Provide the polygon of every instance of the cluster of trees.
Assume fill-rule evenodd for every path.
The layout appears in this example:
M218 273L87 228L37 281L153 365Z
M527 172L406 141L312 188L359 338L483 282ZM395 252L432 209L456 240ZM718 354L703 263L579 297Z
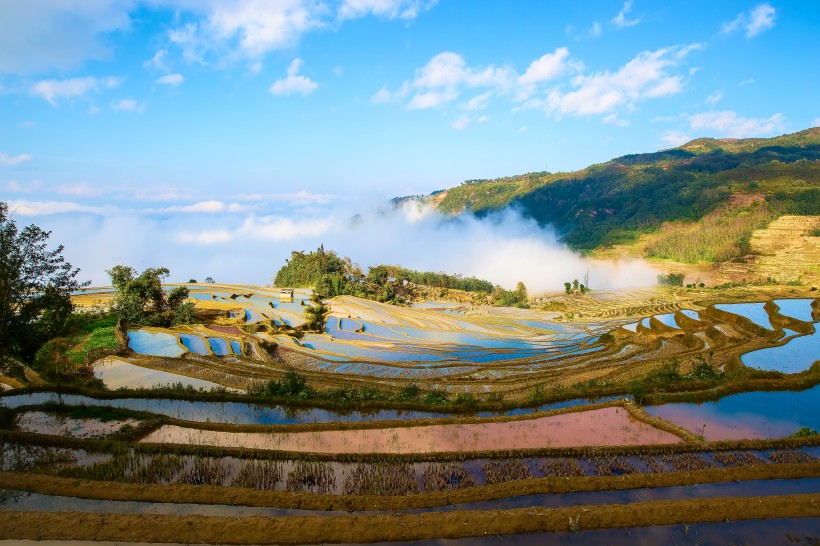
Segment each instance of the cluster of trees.
M523 282L518 282L515 290L506 290L498 286L496 286L492 294L494 304L499 306L520 307L528 307L528 295L526 287Z
M564 286L566 294L569 294L574 291L583 294L590 289L584 283L580 283L578 279L575 279L571 282L564 282Z
M0 202L0 363L5 363L9 357L17 357L30 362L44 342L63 333L70 327L69 320L74 309L71 299L71 293L88 284L77 280L80 271L64 260L62 245L50 250L48 243L50 233L34 225L18 229L6 202Z
M492 295L501 295L504 302L511 298L500 288L495 286L489 281L472 277L442 273L415 271L398 266L378 265L369 268L365 275L359 265L352 262L350 258L340 256L333 251L327 251L321 245L315 252L293 251L291 256L277 273L273 283L278 286L304 287L313 286L316 292L326 297L341 295L352 295L384 302L394 300L397 296L397 288L409 283L445 289L455 289ZM526 288L522 294L520 288L508 293L514 295L514 302L519 303L526 302Z
M138 275L136 270L128 266L118 265L107 271L117 295L111 303L111 311L118 317L136 324L165 327L181 324L189 324L194 322L194 305L188 301L189 291L187 287L181 286L166 292L161 283L171 274L167 268L148 268Z
M685 275L681 273L671 273L667 274L660 274L657 276L658 284L670 286L683 286Z

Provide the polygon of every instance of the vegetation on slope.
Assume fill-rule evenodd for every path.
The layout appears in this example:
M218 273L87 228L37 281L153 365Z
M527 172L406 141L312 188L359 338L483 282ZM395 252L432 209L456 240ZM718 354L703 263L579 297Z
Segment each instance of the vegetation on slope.
M421 287L443 290L456 290L488 296L499 305L521 305L526 303L526 289L521 282L515 290L509 291L497 286L486 280L454 274L416 271L398 266L383 265L371 266L365 275L359 266L346 257L340 257L333 251L327 251L321 245L315 252L293 251L291 257L277 273L274 280L275 286L304 287L313 287L316 292L326 297L349 295L385 302L411 300Z
M666 222L702 222L701 228L720 229L723 225L716 210L726 206L734 196L756 194L764 199L771 213L820 215L820 129L813 129L770 139L725 140L699 139L678 148L654 153L628 155L572 173L533 173L489 181L473 180L429 198L444 212L458 213L467 209L481 216L506 207L513 207L544 225L549 224L557 228L567 243L578 249L589 250L603 246L633 242L640 234L656 232ZM744 249L734 240L735 249L716 248L705 251L726 260L739 254ZM749 226L758 223L747 219L737 223L737 237L742 237ZM759 220L762 211L748 209L746 213ZM704 220L711 213L717 217ZM693 255L688 261L702 258Z

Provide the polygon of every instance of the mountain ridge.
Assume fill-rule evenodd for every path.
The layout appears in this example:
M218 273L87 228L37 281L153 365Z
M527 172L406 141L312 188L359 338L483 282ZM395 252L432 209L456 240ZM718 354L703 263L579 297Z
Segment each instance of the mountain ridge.
M468 180L459 186L436 192L422 199L447 214L470 213L483 216L509 208L516 208L526 217L555 228L565 243L578 250L586 251L633 242L643 234L655 232L668 222L698 222L727 206L736 212L746 210L755 203L763 203L775 218L779 214L820 215L820 128L816 127L770 138L728 139L698 138L677 147L654 152L625 155L572 172L536 172L489 180Z

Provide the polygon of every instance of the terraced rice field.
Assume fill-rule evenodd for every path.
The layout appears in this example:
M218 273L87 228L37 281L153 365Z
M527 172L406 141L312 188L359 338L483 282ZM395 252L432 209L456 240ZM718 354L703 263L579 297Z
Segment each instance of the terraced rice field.
M528 405L530 393L642 378L675 361L684 375L708 359L718 370L777 369L799 378L808 377L820 314L819 300L780 293L764 297L710 301L635 294L632 300L609 294L576 303L572 314L433 302L403 308L345 296L327 301L331 309L325 332L293 336L292 326L301 324L305 291L291 301L281 301L277 291L251 287L195 287L190 298L217 318L208 323L171 329L143 328L129 331L131 353L96 363L95 375L117 394L7 393L0 400L13 414L16 430L0 431L0 537L78 540L251 543L394 542L446 537L457 543L517 542L569 537L581 543L629 543L622 531L685 544L695 530L707 539L712 525L734 525L732 532L779 538L786 522L811 540L820 520L820 439L813 435L791 436L800 429L820 428L817 385L796 391L719 393L708 402L675 401L639 406L639 394ZM172 382L204 389L246 389L281 376L294 368L315 388L375 387L389 391L417 384L423 392L474 395L478 401L503 394L507 408L481 411L383 408L339 410L248 402L173 399L144 389Z

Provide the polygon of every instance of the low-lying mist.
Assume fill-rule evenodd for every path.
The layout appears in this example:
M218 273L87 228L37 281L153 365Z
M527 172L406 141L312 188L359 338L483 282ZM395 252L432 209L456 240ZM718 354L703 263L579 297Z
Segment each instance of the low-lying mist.
M441 271L486 279L512 290L518 281L524 281L531 294L562 291L564 282L588 276L591 289L649 286L655 283L657 272L640 259L615 262L587 259L560 243L554 231L540 226L511 209L479 219L471 215L447 216L418 201L407 201L398 206L357 202L332 208L294 209L262 214L259 209L211 214L122 210L100 214L80 212L35 217L34 223L53 231L52 241L65 245L65 256L95 285L109 284L105 270L118 263L141 268L156 266L170 267L174 283L211 276L218 282L248 284L268 284L293 250L312 250L322 244L366 268L377 264L391 264L419 270Z

